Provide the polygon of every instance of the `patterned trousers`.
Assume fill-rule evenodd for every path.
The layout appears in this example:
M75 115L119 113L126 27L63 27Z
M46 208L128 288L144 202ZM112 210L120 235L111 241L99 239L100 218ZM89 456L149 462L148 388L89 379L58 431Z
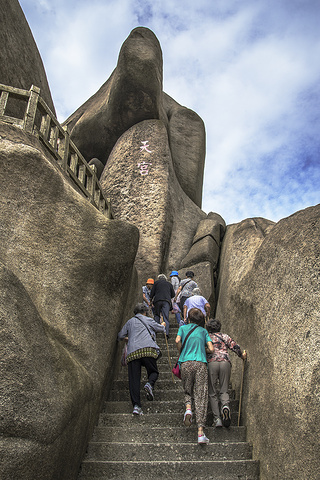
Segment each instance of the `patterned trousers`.
M191 404L193 397L194 401L196 420L197 427L204 427L206 423L208 400L208 375L207 364L199 361L189 361L181 363L181 378L185 396L185 404Z

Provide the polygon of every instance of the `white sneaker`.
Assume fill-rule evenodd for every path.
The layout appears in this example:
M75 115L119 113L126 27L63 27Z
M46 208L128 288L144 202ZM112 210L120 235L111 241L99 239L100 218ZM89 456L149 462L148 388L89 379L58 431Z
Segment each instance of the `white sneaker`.
M229 428L231 423L231 416L229 407L226 405L222 407L222 422L224 427Z
M223 426L222 423L221 418L219 417L215 419L212 426L216 428L219 428Z
M207 438L205 434L204 434L200 436L198 436L198 444L207 444L209 443L209 439Z
M133 409L133 415L143 415L143 411L142 411L141 407L140 407L137 405L135 405Z
M192 423L192 411L188 409L185 411L184 418L184 424L186 427L190 427Z

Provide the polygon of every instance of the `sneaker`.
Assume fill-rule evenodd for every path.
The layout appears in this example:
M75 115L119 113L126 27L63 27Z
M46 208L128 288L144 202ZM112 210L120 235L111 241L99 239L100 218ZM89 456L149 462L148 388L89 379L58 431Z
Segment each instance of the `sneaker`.
M188 409L185 412L184 417L184 421L183 419L184 424L186 427L190 427L192 423L192 411Z
M209 443L209 439L207 438L205 434L204 434L200 436L198 436L198 444L207 444Z
M144 389L146 392L146 394L147 400L152 401L153 401L154 397L153 390L149 382L147 382L144 387Z
M133 409L133 415L143 415L143 411L142 411L141 407L140 407L137 405L135 405Z
M220 417L219 417L215 419L212 426L216 428L224 426L223 425Z
M229 407L225 405L222 409L222 423L224 427L229 428L231 423L231 418L230 411Z

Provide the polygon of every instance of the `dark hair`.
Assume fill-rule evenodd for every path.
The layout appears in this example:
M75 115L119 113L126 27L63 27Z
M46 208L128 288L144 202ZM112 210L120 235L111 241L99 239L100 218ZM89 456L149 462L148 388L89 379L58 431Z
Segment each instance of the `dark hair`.
M216 319L211 319L207 322L206 329L207 329L209 333L213 333L220 332L221 328L221 324L220 320Z
M202 327L204 326L205 322L205 317L201 310L197 308L191 308L188 313L188 319L190 323L194 323Z
M186 273L186 277L193 278L194 276L194 272L192 271L187 271Z
M134 309L134 315L139 314L144 314L148 311L148 307L143 303L137 303Z

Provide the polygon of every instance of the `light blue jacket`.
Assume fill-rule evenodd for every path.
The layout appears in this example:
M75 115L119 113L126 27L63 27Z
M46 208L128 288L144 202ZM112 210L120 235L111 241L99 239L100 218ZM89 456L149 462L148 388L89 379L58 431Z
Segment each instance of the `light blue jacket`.
M156 342L156 337L155 333L160 332L165 334L165 327L159 324L152 319L141 314L137 314L137 315L129 319L118 334L118 341L128 336L127 355L139 349L148 347L155 348L158 352L160 349ZM148 327L153 337L152 338L146 326Z

